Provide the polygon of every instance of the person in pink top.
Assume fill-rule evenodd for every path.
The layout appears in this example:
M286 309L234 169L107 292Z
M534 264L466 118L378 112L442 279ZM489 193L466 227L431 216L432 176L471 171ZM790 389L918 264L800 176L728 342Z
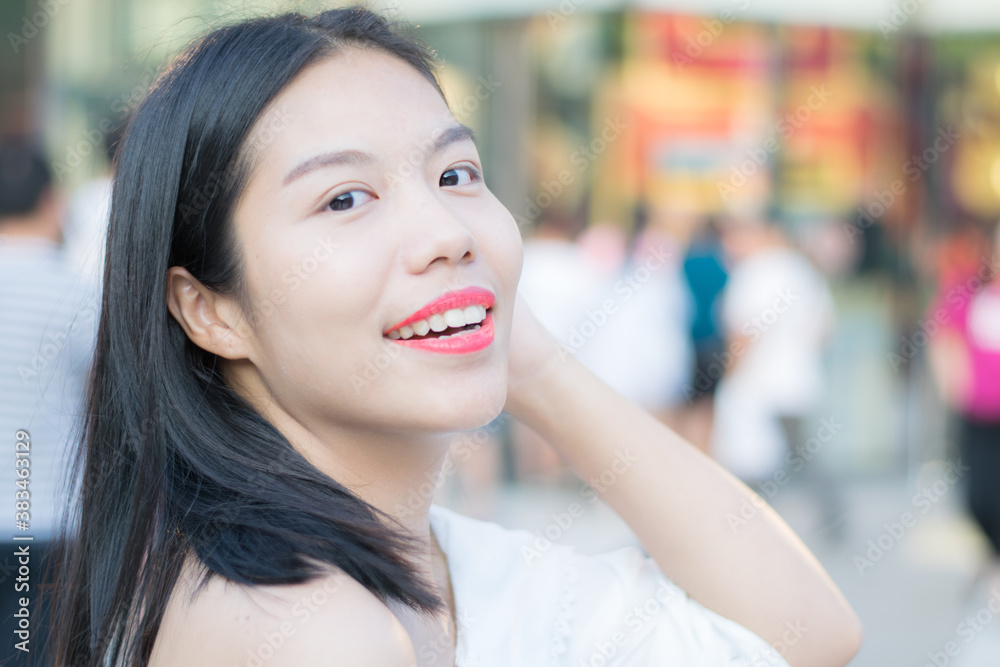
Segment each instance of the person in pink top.
M960 455L964 465L969 467L967 493L968 508L993 546L993 582L1000 582L1000 488L996 483L1000 470L1000 257L1000 223L994 229L992 248L985 247L976 264L963 273L942 284L926 318L931 366L940 394L957 417Z

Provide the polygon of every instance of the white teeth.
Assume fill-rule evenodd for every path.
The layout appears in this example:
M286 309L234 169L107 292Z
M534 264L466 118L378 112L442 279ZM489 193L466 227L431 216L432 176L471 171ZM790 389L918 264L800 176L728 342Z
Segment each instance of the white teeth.
M451 309L446 311L443 314L446 324L450 327L455 328L464 327L466 324L465 314L463 309Z
M433 331L438 332L445 330L448 326L443 315L439 314L435 314L429 317L430 327Z
M448 328L459 328L469 325L481 323L486 317L486 307L481 305L473 305L463 308L457 308L433 315L426 319L419 320L397 330L390 331L387 335L390 339L408 339L415 335L424 336L431 331L440 332Z

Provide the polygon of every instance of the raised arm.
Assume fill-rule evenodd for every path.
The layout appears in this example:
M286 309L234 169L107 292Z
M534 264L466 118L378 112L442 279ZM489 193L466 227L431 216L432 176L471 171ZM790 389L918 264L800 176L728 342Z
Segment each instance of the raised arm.
M699 603L753 631L769 643L785 645L784 657L792 667L842 667L857 653L863 632L855 614L819 563L781 518L751 489L646 412L614 391L573 357L540 325L518 296L514 317L509 366L510 380L506 410L547 439L582 479L590 481L595 490L630 526L662 571ZM757 513L736 531L726 519L748 503ZM783 641L792 626L800 634L795 642Z

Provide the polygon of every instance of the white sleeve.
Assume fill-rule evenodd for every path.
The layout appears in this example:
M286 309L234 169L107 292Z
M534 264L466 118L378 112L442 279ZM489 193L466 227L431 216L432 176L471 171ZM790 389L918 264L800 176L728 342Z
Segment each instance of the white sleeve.
M569 665L600 664L622 666L747 667L790 667L776 649L748 629L710 610L691 598L660 571L655 562L635 547L627 547L599 556L581 557L576 617Z

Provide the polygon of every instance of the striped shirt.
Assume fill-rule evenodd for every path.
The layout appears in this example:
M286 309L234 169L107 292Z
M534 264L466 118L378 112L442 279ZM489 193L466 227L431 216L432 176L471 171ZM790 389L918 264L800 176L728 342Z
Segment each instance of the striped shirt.
M95 286L78 278L68 266L58 245L48 239L0 236L0 542L9 542L13 536L33 536L37 541L51 538L66 507L66 463L78 437L84 388L95 344L99 302ZM30 434L28 458L28 483L17 485L15 445L19 429ZM16 527L17 501L26 497L19 491L28 490L28 527Z

